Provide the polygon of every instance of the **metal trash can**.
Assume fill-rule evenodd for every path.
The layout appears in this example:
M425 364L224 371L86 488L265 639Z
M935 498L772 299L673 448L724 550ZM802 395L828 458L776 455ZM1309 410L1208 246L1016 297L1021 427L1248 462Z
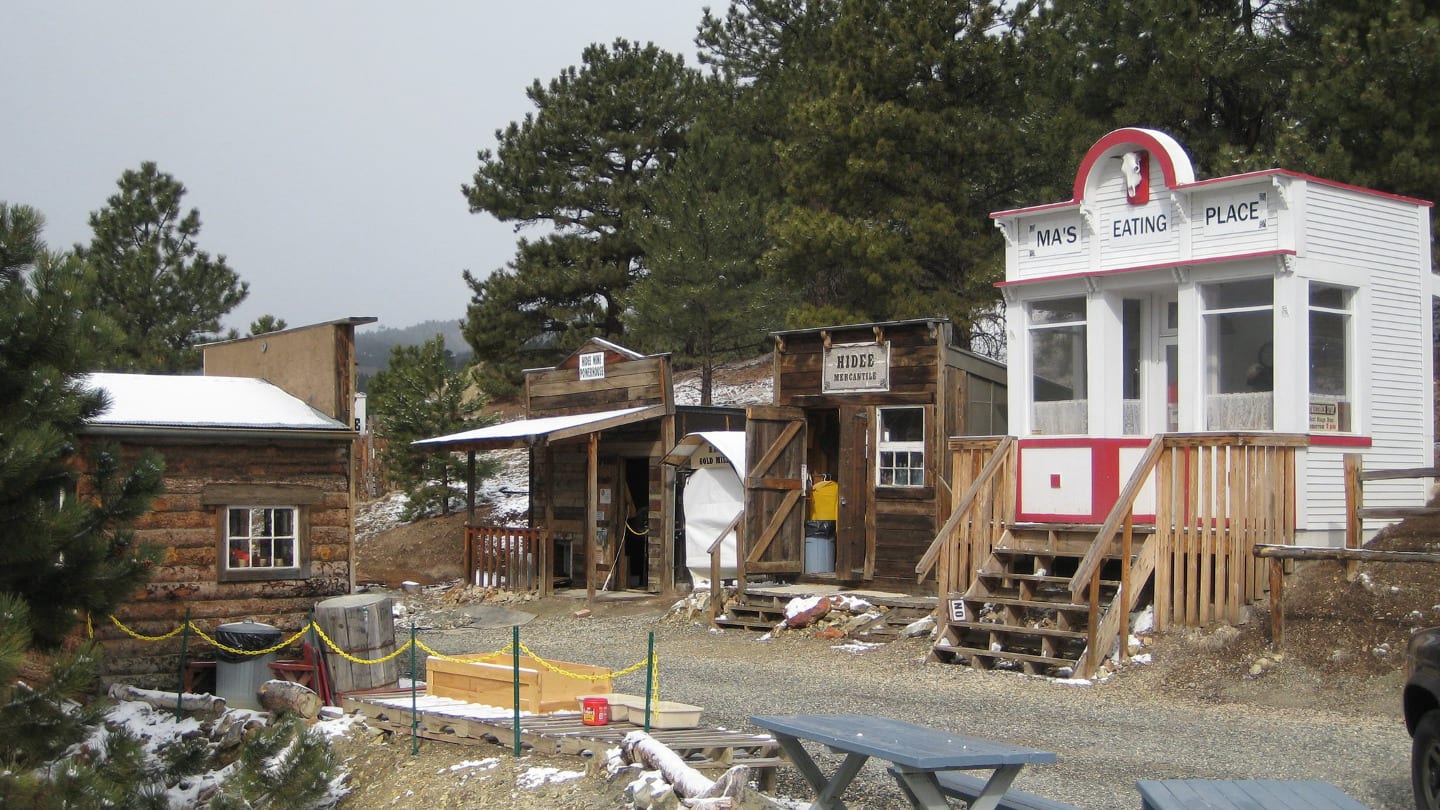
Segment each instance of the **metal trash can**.
M275 652L253 655L243 655L216 648L216 694L226 700L228 707L260 710L257 693L260 686L273 677L269 665L278 656ZM273 647L281 641L282 635L278 628L258 622L236 622L217 626L215 637L218 642L234 649L248 651L261 650Z

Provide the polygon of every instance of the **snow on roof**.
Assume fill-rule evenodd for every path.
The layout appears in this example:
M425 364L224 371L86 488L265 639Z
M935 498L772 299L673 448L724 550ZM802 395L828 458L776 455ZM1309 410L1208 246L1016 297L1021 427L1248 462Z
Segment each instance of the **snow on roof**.
M237 377L94 373L81 378L84 387L100 389L107 394L111 407L90 421L91 426L145 426L328 430L346 431L347 426L270 383L258 379Z
M664 410L662 406L640 406L630 408L589 413L516 420L453 434L416 441L411 444L427 446L492 443L499 444L564 433L567 438L571 431L592 432L584 428L602 429L599 424L609 427L662 415Z

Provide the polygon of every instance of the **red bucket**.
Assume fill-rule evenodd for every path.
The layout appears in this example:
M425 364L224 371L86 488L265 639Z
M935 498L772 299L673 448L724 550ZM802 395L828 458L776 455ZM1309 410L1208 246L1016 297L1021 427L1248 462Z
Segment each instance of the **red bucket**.
M582 700L582 724L589 726L603 726L609 723L609 707L607 698L589 697Z

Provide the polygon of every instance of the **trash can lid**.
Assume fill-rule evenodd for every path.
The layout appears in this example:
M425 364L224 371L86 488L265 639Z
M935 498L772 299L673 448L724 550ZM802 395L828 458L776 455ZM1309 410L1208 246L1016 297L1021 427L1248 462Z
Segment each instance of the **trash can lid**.
M271 636L278 636L282 634L279 628L266 624L250 621L244 621L224 624L217 627L217 632L222 632Z

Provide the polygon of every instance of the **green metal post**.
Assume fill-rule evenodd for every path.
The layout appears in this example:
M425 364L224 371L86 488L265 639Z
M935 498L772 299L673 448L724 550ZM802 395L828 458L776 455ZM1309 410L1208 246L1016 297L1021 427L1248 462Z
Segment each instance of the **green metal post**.
M182 701L185 691L185 677L188 649L188 639L190 624L190 608L187 607L184 626L182 627L179 672L177 691L176 716L177 721L182 718Z
M520 657L521 653L520 644L520 625L512 625L513 696L513 723L514 733L513 738L514 756L519 757L521 753L521 721L520 698Z
M410 630L410 666L412 702L412 756L418 755L418 679L416 675L417 654L416 635L416 626L413 618Z

